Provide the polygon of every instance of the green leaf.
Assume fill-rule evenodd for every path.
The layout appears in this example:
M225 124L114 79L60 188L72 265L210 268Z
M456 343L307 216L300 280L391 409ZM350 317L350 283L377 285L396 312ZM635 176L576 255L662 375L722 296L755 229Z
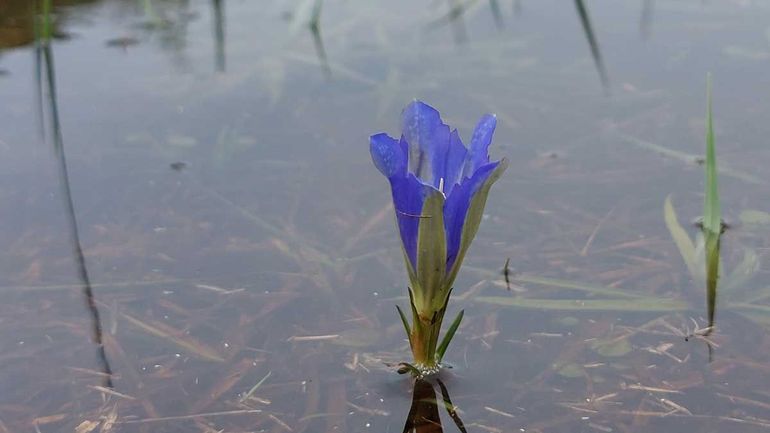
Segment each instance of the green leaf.
M430 313L440 308L445 298L441 296L442 286L446 270L446 239L443 215L443 208L445 200L444 195L437 190L430 190L424 202L418 229L416 284L417 287L413 287L417 309L420 314Z
M704 205L704 214L703 229L717 235L721 233L721 214L719 197L714 137L712 111L712 93L711 76L709 72L707 76L707 103L706 126L706 161L705 165L706 181L706 187Z
M671 201L671 194L665 199L664 210L664 217L666 225L685 263L688 270L693 278L698 278L700 274L698 270L694 244L685 230L680 224Z
M441 362L450 342L454 336L461 322L464 315L464 310L461 310L447 331L438 348L436 352L437 356L437 361Z
M488 296L473 297L473 301L525 309L572 311L614 311L637 312L661 312L686 311L692 309L685 301L667 298L646 298L631 300L626 299L614 300L591 300L569 299L538 299L515 297Z
M508 167L508 163L507 159L503 158L495 169L474 195L467 212L461 236L461 242L456 259L445 281L445 287L450 287L453 283L458 273L464 257L474 238L477 232L481 222L487 198L491 187L502 175Z

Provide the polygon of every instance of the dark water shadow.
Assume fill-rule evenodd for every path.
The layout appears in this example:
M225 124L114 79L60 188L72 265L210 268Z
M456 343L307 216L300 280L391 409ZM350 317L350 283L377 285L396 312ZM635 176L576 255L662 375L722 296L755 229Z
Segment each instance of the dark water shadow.
M68 236L72 246L72 251L86 306L91 318L92 328L92 338L97 347L97 356L104 376L103 385L112 389L112 370L104 348L102 326L99 311L96 304L84 255L82 250L70 183L58 108L55 68L53 51L49 38L43 38L36 43L36 48L37 94L40 105L39 115L42 132L45 139L45 127L44 108L47 108L47 114L51 129L50 133L56 158L59 181L65 209L65 216L67 220Z

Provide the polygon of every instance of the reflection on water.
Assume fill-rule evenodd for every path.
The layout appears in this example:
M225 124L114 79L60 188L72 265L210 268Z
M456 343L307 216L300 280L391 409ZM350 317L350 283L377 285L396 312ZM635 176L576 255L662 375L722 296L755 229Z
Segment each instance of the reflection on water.
M225 23L225 19L224 4L223 0L212 0L214 34L216 51L216 67L219 72L225 72L226 68L226 46Z
M601 83L607 92L609 90L609 80L601 54L600 48L591 23L588 11L583 0L575 0L575 4L581 24L590 48L591 54L597 70Z
M766 132L770 107L762 96L770 60L767 30L770 8L757 2L604 1L480 1L396 2L179 0L56 2L54 41L36 46L31 2L17 0L0 3L0 101L0 294L0 431L180 431L356 432L417 431L679 432L686 430L754 432L767 430L770 291L762 279L770 241ZM472 253L455 286L456 308L467 311L447 361L455 366L438 382L413 384L384 367L408 358L408 346L393 308L403 301L405 277L389 207L365 150L368 131L397 128L398 109L414 97L432 102L467 140L478 112L498 113L495 156L511 159L511 172L492 194ZM705 245L690 221L703 213L702 82L706 69L716 74L722 211L737 224L718 244L722 271L708 279ZM602 94L596 76L613 85L612 94ZM705 336L718 317L719 329Z
M652 34L652 30L654 18L654 0L642 0L642 7L640 17L639 26L639 30L642 38L646 40L650 38Z
M445 409L447 413L459 431L466 433L467 431L457 412L456 408L452 403L446 385L439 379L435 379L435 383L439 386L442 400L440 404L437 399L435 389L433 383L422 379L417 379L414 384L411 406L404 427L403 432L426 433L438 433L443 432L442 423L439 411L439 407Z
M112 388L112 371L104 348L102 323L92 288L84 254L82 249L65 154L65 150L59 115L54 57L50 36L53 33L49 14L45 14L41 19L41 34L35 44L36 55L37 87L39 96L46 95L45 101L50 127L50 133L46 133L44 114L42 110L38 112L39 120L44 135L52 139L53 150L56 156L59 180L65 209L64 213L67 221L69 240L72 244L72 250L78 277L82 285L82 292L92 323L92 338L97 348L97 353L103 375L103 382L106 387Z

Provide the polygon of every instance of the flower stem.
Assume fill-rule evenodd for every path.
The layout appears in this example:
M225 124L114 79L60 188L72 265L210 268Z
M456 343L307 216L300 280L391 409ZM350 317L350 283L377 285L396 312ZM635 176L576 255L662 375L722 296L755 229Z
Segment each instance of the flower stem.
M421 314L415 309L413 309L413 324L411 328L410 342L416 367L426 373L433 372L440 368L437 355L437 350L444 314L446 310L445 305L438 309L430 309Z

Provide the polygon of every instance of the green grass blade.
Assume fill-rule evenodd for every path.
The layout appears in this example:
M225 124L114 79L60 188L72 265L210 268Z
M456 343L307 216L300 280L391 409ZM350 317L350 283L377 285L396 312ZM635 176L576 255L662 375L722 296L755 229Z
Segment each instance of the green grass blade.
M661 298L647 298L631 300L624 299L618 300L592 300L570 299L538 299L515 297L489 296L473 297L473 301L524 309L541 310L572 311L604 311L627 312L664 312L687 311L692 308L684 300Z
M464 310L461 310L447 331L436 352L438 362L441 362L445 353L461 322L464 315Z
M717 235L721 233L721 214L719 197L714 137L713 127L712 104L712 92L711 75L707 74L707 103L706 126L706 161L705 165L706 181L706 187L704 205L704 212L703 229Z

